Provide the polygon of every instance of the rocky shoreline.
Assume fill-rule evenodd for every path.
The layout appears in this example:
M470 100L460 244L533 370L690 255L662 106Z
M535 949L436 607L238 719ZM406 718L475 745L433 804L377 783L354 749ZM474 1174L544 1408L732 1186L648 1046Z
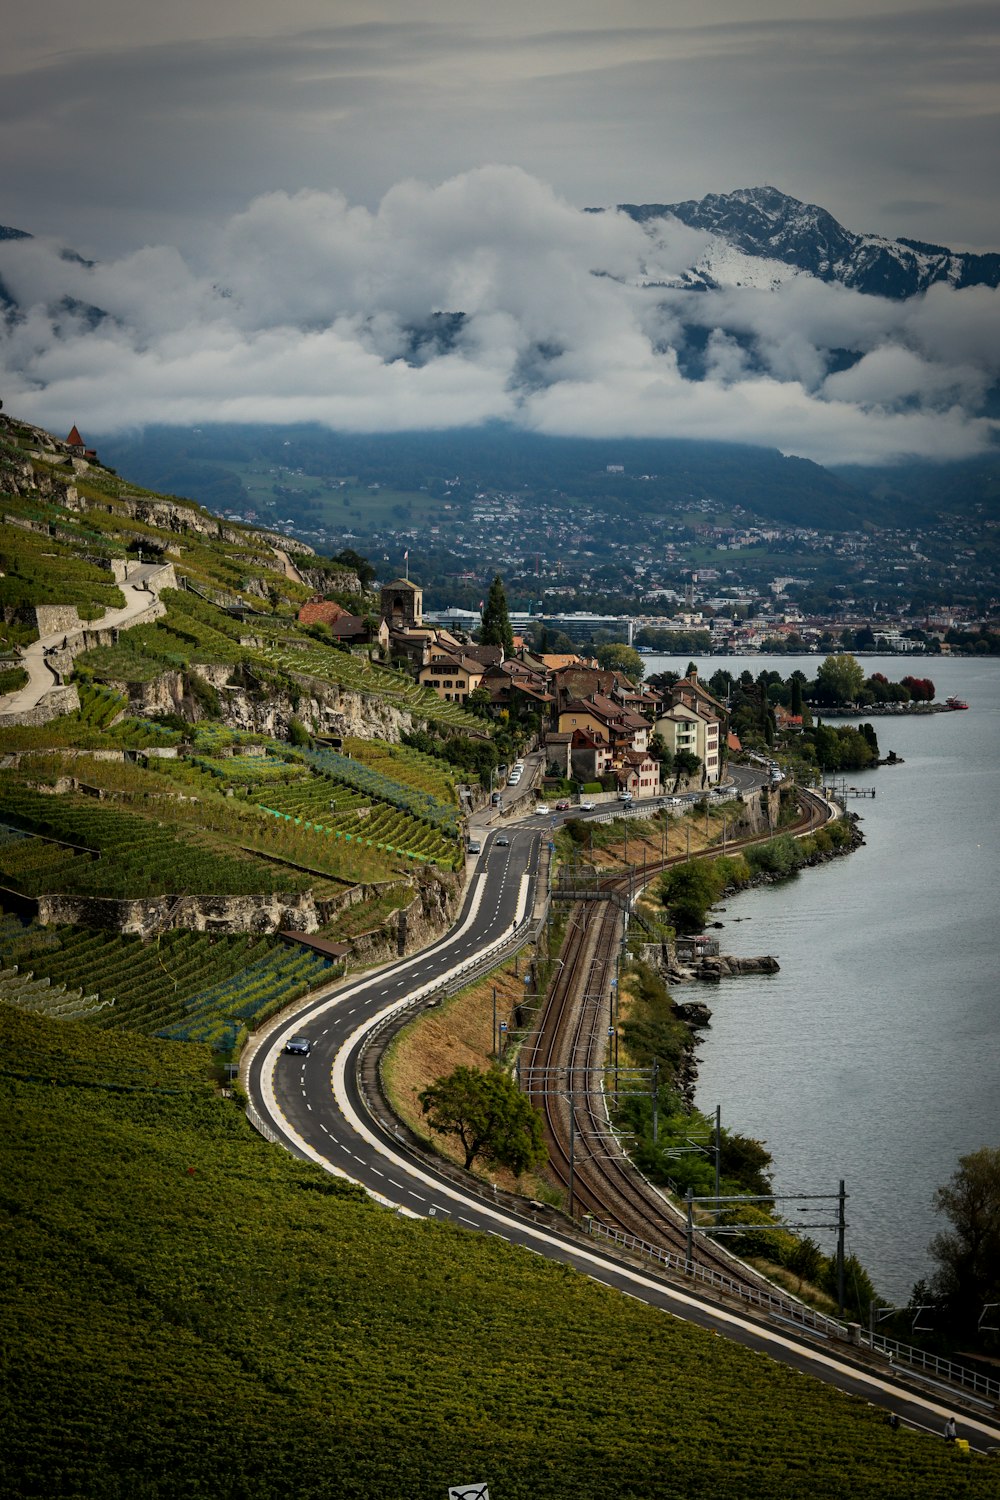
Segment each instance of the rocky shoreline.
M722 979L748 974L780 972L777 958L770 955L743 958L717 953L695 955L683 962L678 960L675 946L669 950L665 948L660 968L669 986L695 982L720 983ZM695 1051L700 1041L698 1032L711 1026L711 1008L701 1000L683 1001L674 1000L673 1014L687 1026L690 1034L683 1060L677 1070L676 1081L679 1092L689 1105L693 1105L697 1082L697 1062ZM810 868L851 853L865 842L857 814L845 812L843 816L850 823L852 836L849 844L840 849L818 852L809 858L801 868ZM740 890L781 883L787 876L761 874ZM711 924L716 930L725 926L720 920ZM739 894L735 889L727 894Z

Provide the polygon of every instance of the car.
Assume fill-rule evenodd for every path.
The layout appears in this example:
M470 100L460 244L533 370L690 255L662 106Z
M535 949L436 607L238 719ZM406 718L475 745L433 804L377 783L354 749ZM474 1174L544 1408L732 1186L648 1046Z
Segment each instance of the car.
M570 801L567 799L561 799L555 803L555 811L566 811L570 809L571 805Z
M285 1052L290 1054L308 1056L311 1052L311 1042L309 1038L303 1035L299 1035L289 1039L284 1048Z
M515 771L510 774L509 781L509 785L516 785L521 778L521 774L519 771Z
M545 815L549 814L551 810L547 804L543 803L539 803L534 809L534 813L537 814Z
M579 805L579 811L590 811L594 810L595 804L591 801L582 801Z
M482 848L481 841L477 839L469 839L467 843L467 852L470 854L479 854Z
M632 794L628 792L621 792L618 796L618 801L624 804L630 804L633 800Z
M495 837L494 843L495 847L509 847L510 843L510 838L505 834L500 834Z

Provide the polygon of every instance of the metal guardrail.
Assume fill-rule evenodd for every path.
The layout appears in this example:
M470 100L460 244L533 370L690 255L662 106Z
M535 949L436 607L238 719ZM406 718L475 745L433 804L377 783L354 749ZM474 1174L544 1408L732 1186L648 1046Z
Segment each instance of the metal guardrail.
M1000 1403L1000 1380L990 1378L966 1367L914 1347L885 1338L878 1333L863 1335L863 1342L875 1353L882 1354L894 1365L906 1364L910 1369L919 1370L928 1376L961 1389L994 1404Z
M734 1280L717 1271L655 1246L638 1237L605 1225L593 1219L583 1221L592 1236L609 1241L619 1248L639 1254L670 1271L695 1281L716 1292L723 1292L809 1332L842 1342L854 1342L851 1328L812 1309Z
M724 1292L798 1329L826 1338L849 1343L883 1357L894 1367L907 1366L907 1373L918 1372L992 1404L1000 1403L1000 1381L914 1347L874 1334L862 1332L859 1325L843 1324L801 1304L788 1302L763 1290L757 1290L731 1280L722 1274L594 1220L585 1221L591 1235L643 1256L668 1270L693 1280L717 1292Z

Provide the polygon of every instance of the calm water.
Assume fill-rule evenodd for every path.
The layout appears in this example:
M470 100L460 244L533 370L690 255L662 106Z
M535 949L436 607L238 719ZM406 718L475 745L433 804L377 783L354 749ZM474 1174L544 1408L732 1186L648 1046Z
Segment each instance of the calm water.
M845 1178L848 1200L848 1248L862 1260L884 1298L905 1300L914 1281L931 1269L926 1243L944 1223L932 1212L933 1189L951 1176L959 1156L984 1145L1000 1146L1000 995L997 982L1000 783L1000 661L863 658L864 666L896 680L908 672L934 680L939 700L953 693L969 701L970 711L915 719L873 718L883 755L894 749L906 764L848 776L853 785L876 785L877 797L848 803L862 818L865 848L779 886L731 898L723 917L723 952L777 955L781 973L735 979L702 993L714 1011L699 1054L698 1106L710 1112L720 1103L725 1125L764 1140L774 1157L777 1191L826 1193ZM813 676L819 658L704 658L703 678L723 664L731 671L774 669L787 676L797 665ZM648 657L646 671L685 670L687 658Z

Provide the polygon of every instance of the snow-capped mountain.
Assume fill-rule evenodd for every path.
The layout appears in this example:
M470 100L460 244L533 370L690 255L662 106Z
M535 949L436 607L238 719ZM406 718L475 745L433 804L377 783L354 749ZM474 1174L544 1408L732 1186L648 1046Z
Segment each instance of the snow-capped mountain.
M861 292L901 300L920 293L938 281L959 288L977 285L1000 286L1000 254L965 254L918 241L850 232L822 207L804 203L771 187L756 187L673 204L618 205L620 210L647 227L655 244L657 221L672 220L708 234L709 241L688 272L670 278L673 284L701 288L736 285L770 287L804 273L828 282L837 282Z

